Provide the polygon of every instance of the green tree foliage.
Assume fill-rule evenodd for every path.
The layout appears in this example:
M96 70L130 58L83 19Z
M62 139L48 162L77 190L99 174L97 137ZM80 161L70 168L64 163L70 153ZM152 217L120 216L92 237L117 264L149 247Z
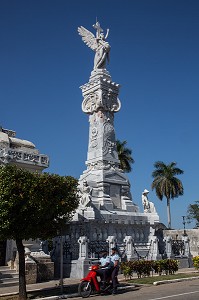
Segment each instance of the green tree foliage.
M15 166L8 165L0 167L0 240L13 239L16 241L17 248L19 255L19 299L22 300L26 299L25 266L24 248L22 240L34 239L39 238L45 239L56 236L58 230L70 220L74 211L77 207L79 202L77 195L77 186L78 182L75 178L68 176L61 176L53 174L44 173L42 174L32 173L22 169L20 169Z
M125 172L131 172L132 169L131 164L135 163L134 162L134 159L132 157L132 150L126 147L127 143L127 141L120 142L122 141L118 140L117 139L116 144L118 156L120 163L120 168Z
M157 197L161 200L165 197L166 197L167 201L167 208L168 224L168 228L171 228L171 221L170 204L170 200L175 198L181 195L183 195L183 186L181 181L176 177L174 176L185 173L181 170L182 169L177 168L175 162L171 162L171 163L167 165L165 164L161 161L158 161L154 163L155 170L152 172L152 176L154 179L152 183L152 190L155 189Z
M195 220L197 229L199 226L199 201L195 201L195 204L190 204L188 207L187 213L187 217L188 221L190 221Z

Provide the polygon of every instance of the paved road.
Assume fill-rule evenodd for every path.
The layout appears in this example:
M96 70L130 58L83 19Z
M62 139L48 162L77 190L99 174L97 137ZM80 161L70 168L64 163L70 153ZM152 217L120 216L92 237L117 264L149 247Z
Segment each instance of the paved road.
M187 281L175 283L166 284L157 286L143 286L136 288L132 291L128 292L122 292L122 291L115 296L110 295L108 296L93 296L88 299L92 300L96 299L97 300L111 300L113 299L118 300L122 299L123 300L198 300L199 298L199 279L195 280L191 281ZM81 299L79 298L74 298L77 299Z

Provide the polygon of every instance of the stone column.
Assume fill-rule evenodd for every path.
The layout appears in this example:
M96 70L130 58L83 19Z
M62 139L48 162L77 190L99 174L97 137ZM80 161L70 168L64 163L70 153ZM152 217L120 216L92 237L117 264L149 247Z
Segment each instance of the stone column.
M79 245L79 259L88 259L88 240L86 236L81 236L78 241Z
M161 259L161 256L159 252L158 241L158 240L157 236L152 236L151 239L151 245L150 249L149 256L151 260L157 260Z
M184 256L185 254L188 258L188 267L193 267L193 263L192 258L193 257L190 251L190 240L188 236L183 236L182 239L184 242L185 251Z
M76 264L76 275L74 275L74 278L81 278L85 277L88 272L89 267L91 263L89 259L88 258L88 240L86 236L82 236L78 239L79 247L79 257Z
M167 236L164 238L165 244L165 250L167 251L165 251L167 255L167 259L168 257L169 259L174 257L172 250L172 238L171 236Z
M25 262L26 278L26 283L29 284L35 284L37 281L37 265L35 261L34 261L30 255L31 254L31 250L27 247L25 247Z
M106 242L110 243L109 244L109 255L111 255L111 248L115 247L116 245L116 237L114 236L108 236L108 239L107 237Z
M134 253L133 244L133 240L132 236L126 236L123 241L126 243L126 252L127 260L129 261L133 259L133 251Z
M188 257L192 256L191 255L190 250L190 242L189 244L190 240L188 236L184 236L183 234L182 239L183 243L184 241L184 255Z

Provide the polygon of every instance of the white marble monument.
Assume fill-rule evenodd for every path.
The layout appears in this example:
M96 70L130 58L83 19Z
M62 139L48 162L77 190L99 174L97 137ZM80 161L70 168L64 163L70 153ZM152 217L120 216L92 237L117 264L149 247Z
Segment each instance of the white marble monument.
M156 211L146 211L143 213L140 212L138 207L133 201L130 189L130 183L125 173L120 169L116 144L114 121L114 117L121 107L121 103L118 97L119 93L119 84L113 82L109 73L106 68L106 65L109 60L110 50L110 46L107 40L109 29L104 36L104 33L98 21L93 26L96 31L96 36L91 32L82 26L77 29L82 38L83 42L95 52L94 62L94 66L88 83L81 86L83 96L82 109L84 113L88 114L89 118L89 138L86 164L87 168L80 177L79 181L80 197L80 205L73 220L78 220L79 215L83 215L87 219L95 219L100 218L108 222L123 222L127 224L131 223L150 222L158 222L159 218ZM150 217L153 212L154 218Z
M152 256L152 245L155 252L153 250L153 258L158 256L158 247L154 247L156 240L152 238L155 232L155 224L159 222L159 217L156 210L141 212L138 206L133 201L130 189L130 183L126 175L120 167L116 145L114 122L115 114L121 109L121 103L118 97L120 85L114 82L106 68L110 54L110 46L107 40L109 29L105 35L98 21L92 26L96 31L95 35L91 32L82 26L77 29L84 43L95 52L94 65L88 83L81 86L83 98L82 105L83 112L87 114L89 118L89 134L87 158L85 170L79 179L79 195L80 201L72 222L65 228L63 240L64 242L64 276L76 277L83 276L89 261L97 257L101 248L106 246L110 250L112 246L117 246L120 250L120 254L125 255L129 259L136 259L142 257L148 258ZM55 259L59 256L59 252L60 243L58 238L54 242L54 247ZM59 257L55 263L55 269L56 275L59 268Z

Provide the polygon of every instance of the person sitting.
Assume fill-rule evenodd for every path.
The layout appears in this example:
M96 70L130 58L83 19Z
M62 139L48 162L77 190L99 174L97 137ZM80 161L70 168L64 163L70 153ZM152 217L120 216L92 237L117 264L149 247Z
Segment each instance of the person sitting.
M117 294L117 289L118 281L117 277L119 269L119 258L118 251L116 247L111 248L112 252L110 259L111 257L112 266L113 264L111 276L113 286L113 290L112 294L114 295Z
M107 250L102 250L100 253L101 257L99 263L100 261L100 270L99 268L96 272L98 276L99 275L101 279L102 284L102 288L103 290L106 286L106 282L108 278L109 277L110 277L112 269L113 269L113 264L110 257L109 258Z

